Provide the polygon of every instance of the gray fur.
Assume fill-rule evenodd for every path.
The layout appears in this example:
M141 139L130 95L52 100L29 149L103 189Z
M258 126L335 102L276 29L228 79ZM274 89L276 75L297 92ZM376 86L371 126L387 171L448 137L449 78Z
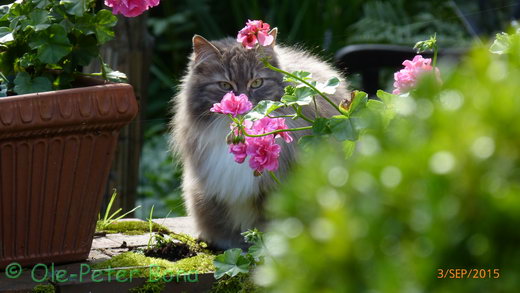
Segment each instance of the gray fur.
M268 174L257 177L253 177L253 172L247 165L247 160L241 165L235 163L225 144L225 136L229 129L229 119L223 115L208 112L212 105L220 101L227 91L219 87L219 81L227 81L234 85L236 94L245 93L253 104L265 99L278 100L282 96L285 85L280 74L264 67L259 58L268 56L271 64L290 72L301 70L311 72L315 81L324 82L333 76L342 77L329 64L303 51L278 45L248 50L231 38L210 42L196 35L194 39L194 53L191 55L187 73L182 80L179 93L174 99L174 110L175 116L171 123L172 135L171 143L173 151L179 155L184 167L183 182L183 193L188 213L194 217L202 239L220 248L244 246L240 232L254 227L261 228L265 219L263 209L265 196L273 189L274 184ZM283 147L280 159L280 167L276 174L282 179L295 159L297 139L306 133L293 132L294 142L290 144L280 143ZM341 84L336 93L330 97L337 105L342 100L350 96L346 88L346 82L341 78ZM333 108L321 98L317 98L320 115L331 116ZM247 86L253 80L260 77L264 79L264 83L259 89L253 89ZM309 125L303 119L285 121L291 127L299 127ZM308 117L314 117L314 104L303 110Z

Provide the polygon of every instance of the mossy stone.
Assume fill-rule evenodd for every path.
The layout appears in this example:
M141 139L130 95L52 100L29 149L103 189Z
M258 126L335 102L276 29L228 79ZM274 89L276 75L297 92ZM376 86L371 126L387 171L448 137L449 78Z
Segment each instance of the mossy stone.
M100 225L100 221L97 222L96 228L96 232L104 232L110 234L121 233L127 235L139 235L149 233L150 229L149 222L141 221L117 221L110 224L104 229L99 229ZM171 232L165 227L154 222L152 224L152 232L157 232L167 234Z

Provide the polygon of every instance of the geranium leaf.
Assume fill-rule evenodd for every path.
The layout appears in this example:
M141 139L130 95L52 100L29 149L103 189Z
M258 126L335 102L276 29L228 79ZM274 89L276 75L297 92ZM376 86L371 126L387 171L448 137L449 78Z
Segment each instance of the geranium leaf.
M303 87L299 87L295 88L294 93L294 95L284 95L281 99L282 102L288 105L296 104L301 105L307 105L311 103L312 101L312 97L316 94L317 94L314 90L308 87L304 86Z
M94 22L96 24L95 29L95 33L99 43L102 44L114 38L114 32L111 28L116 25L117 21L117 17L115 16L109 11L105 9L101 9L96 15Z
M313 75L309 72L303 71L295 71L291 74L301 79L306 80L310 79L312 76ZM301 83L301 81L293 77L284 75L286 76L283 78L285 82L291 82L297 84Z
M50 0L32 0L33 3L35 3L37 8L44 8L48 6L51 2Z
M261 100L245 117L245 119L252 120L257 120L262 118L268 115L272 112L284 106L284 104L280 102L276 101L266 100Z
M37 55L39 60L44 63L53 64L57 63L72 50L71 44L68 38L67 39L67 34L64 28L57 24L53 24L52 26L45 30L38 33L35 39L28 44L33 49L37 49L38 51Z
M88 1L86 0L60 0L60 4L64 5L65 8L67 12L73 15L78 16L83 16L83 14L87 11L88 7Z
M18 94L26 94L31 93L48 91L52 90L52 82L48 79L44 77L38 77L31 79L30 75L26 72L19 72L16 77L14 81L15 86L14 91Z
M317 118L316 118L313 125L312 126L312 131L314 135L318 135L318 136L322 135L326 135L331 133L331 131L328 123L329 119L321 117Z
M318 83L316 84L316 88L323 93L328 94L334 94L336 90L340 83L340 80L336 77L334 77L330 79L324 84Z
M352 122L349 118L342 116L340 117L335 117L331 118L328 122L333 137L340 141L351 140L349 141L354 141L358 139L359 135Z
M29 20L28 24L30 28L31 26L35 31L39 31L47 29L50 25L49 15L47 11L40 9L34 9L29 15Z
M352 100L348 110L348 112L350 115L355 113L365 108L368 100L368 96L365 92L359 91L354 91L352 95Z
M123 72L113 70L112 68L107 65L108 64L103 63L103 67L106 74L106 75L107 80L114 82L127 82L127 78L126 74L122 73Z
M0 97L4 97L7 96L7 81L6 83L3 79L2 82L0 84Z
M98 56L98 51L97 42L96 38L92 35L86 35L88 36L83 36L79 38L74 46L74 48L71 53L72 62L79 65L84 66L89 65L92 60Z
M9 27L0 27L0 38L2 38L6 36L7 35L11 34L12 31L11 30Z
M315 146L320 144L323 140L322 138L314 135L304 135L306 136L302 136L298 141L298 144L305 150L307 151L312 150Z
M242 249L237 248L227 250L222 254L218 255L214 260L214 263L216 270L214 274L216 279L219 279L225 275L232 277L240 273L248 273L249 271L250 262L242 253Z
M256 262L262 262L265 255L264 246L260 243L255 243L249 247L248 252L253 258Z

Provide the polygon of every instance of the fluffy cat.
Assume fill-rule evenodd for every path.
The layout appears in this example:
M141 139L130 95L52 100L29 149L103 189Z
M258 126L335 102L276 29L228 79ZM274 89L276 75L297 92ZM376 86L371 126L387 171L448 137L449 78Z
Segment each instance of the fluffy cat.
M181 82L178 95L174 97L174 118L171 123L172 135L171 143L173 151L179 155L184 167L182 188L186 206L189 214L194 217L201 238L217 248L245 247L240 232L254 227L261 228L265 219L263 209L265 197L274 187L274 183L268 174L256 177L246 161L242 164L236 163L226 144L226 136L229 132L229 117L209 112L213 104L219 102L227 92L232 91L236 94L245 93L254 105L261 100L279 100L284 92L285 83L281 74L266 68L259 59L267 55L271 64L288 72L299 70L311 72L315 81L324 82L334 76L340 78L341 74L334 70L331 66L308 53L292 48L273 44L267 47L261 47L254 49L246 49L234 39L230 38L210 42L197 34L193 39L193 50L186 74ZM291 132L295 140L292 144L281 143L282 149L277 176L282 179L295 159L297 139L306 133L298 132ZM341 78L341 83L336 92L331 98L336 104L349 97L345 81ZM317 97L317 109L323 117L332 115L333 108L322 99ZM294 120L286 119L288 127L299 127L309 125L302 119ZM314 104L303 109L307 117L315 117ZM270 33L276 38L277 29L273 29Z

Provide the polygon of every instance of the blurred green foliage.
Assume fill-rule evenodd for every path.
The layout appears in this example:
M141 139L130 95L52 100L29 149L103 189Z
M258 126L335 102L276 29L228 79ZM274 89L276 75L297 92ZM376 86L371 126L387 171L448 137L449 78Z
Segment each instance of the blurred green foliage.
M155 205L154 210L154 218L169 216L173 217L186 215L180 188L180 183L182 171L180 164L173 160L172 155L169 151L168 146L168 137L165 131L165 126L161 125L156 125L145 132L143 149L141 155L138 192L140 196L138 202L143 208L135 211L136 216L143 219L147 217L152 205Z
M441 68L443 85L439 86L433 77L425 79L411 97L398 97L392 104L398 114L386 130L375 131L363 135L353 156L347 159L340 144L325 145L321 150L306 154L290 180L271 199L268 206L271 216L278 219L271 224L265 237L270 256L256 274L255 280L273 292L514 292L520 287L520 181L520 126L518 119L520 112L520 39L514 38L509 46L509 54L497 55L490 53L488 47L478 46L458 68ZM475 269L499 269L500 277L496 279L438 279L438 269Z
M398 0L396 1L367 1L363 6L363 16L350 27L347 40L351 43L370 43L410 45L420 40L426 39L435 33L439 36L439 42L442 48L453 47L463 47L467 45L469 40L467 31L463 26L461 20L457 17L452 1L437 0L431 1L412 1Z

